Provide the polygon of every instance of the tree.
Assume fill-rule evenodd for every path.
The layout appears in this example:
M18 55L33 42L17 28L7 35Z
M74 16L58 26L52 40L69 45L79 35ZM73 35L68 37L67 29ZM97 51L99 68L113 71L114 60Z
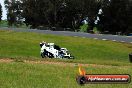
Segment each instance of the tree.
M49 18L50 14L51 16L51 12L53 9L53 4L48 0L40 0L42 1L38 0L22 0L23 4L23 11L22 15L25 19L25 23L28 25L31 25L33 29L34 28L35 28L41 25L50 25L51 23L51 18L53 17Z
M5 0L4 4L5 2L5 6L7 10L7 15L8 25L11 26L14 24L15 24L16 20L15 16L16 18L14 10L15 8L14 9L15 1L16 0Z
M128 0L112 0L110 1L108 7L105 3L106 6L103 7L103 14L104 16L100 19L102 19L101 24L103 25L102 27L103 31L106 30L107 30L111 33L115 34L117 32L121 32L122 34L126 33L129 26L132 26L128 23L132 22L130 20L131 16L130 13L132 13L132 11L130 11L130 4L129 6L130 1Z
M84 19L82 18L88 17L90 22L89 27L91 26L91 30L92 29L94 17L96 16L99 2L96 1L98 0L80 0L82 1L78 0L65 0L65 8L64 5L62 9L61 7L61 9L58 13L57 18L58 16L61 22L58 23L61 23L62 27L69 27L74 29L78 29L80 25L82 20Z
M2 7L0 3L0 22L2 19L1 20L2 17Z
M20 0L5 0L4 4L5 2L5 6L7 10L7 15L8 25L11 26L13 25L18 26L22 24L23 19L21 15L22 15L22 4Z
M95 25L96 24L94 24L97 17L99 18L98 24L96 25L101 32L108 31L111 33L121 32L123 33L130 32L132 27L131 25L132 25L131 21L132 19L132 1L128 0L5 0L5 6L7 10L7 18L9 25L16 24L14 25L21 24L23 21L27 26L30 25L32 29L33 28L36 28L40 26L52 26L66 28L72 28L73 30L78 29L81 24L82 20L87 17L89 22L88 21L88 24L91 31ZM103 13L99 15L98 13L101 8L103 11Z
M132 33L132 0L130 1L129 2L127 8L127 15L128 19L125 20L127 20L126 24L128 25L126 30L126 34Z
M96 9L97 1L95 0L81 0L83 1L77 0L5 0L5 5L7 9L7 16L9 24L10 25L15 24L15 25L19 23L23 19L24 19L24 23L26 23L26 25L31 25L31 28L37 28L39 26L46 26L44 25L53 26L57 26L65 28L67 27L72 28L78 28L80 23L82 19L82 18L87 16L91 19L93 19L96 13L97 7Z
M69 27L70 28L79 28L80 23L84 16L85 17L87 16L92 20L93 20L97 13L97 9L98 3L96 0L81 0L83 1L77 0L40 0L22 0L23 4L23 17L25 18L25 22L27 25L31 25L32 28L35 28L41 25L57 26L65 28ZM76 26L75 24L76 22Z

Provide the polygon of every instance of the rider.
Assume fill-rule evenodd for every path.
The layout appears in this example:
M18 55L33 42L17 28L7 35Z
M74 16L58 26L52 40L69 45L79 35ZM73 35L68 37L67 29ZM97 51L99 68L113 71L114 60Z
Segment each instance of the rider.
M44 41L43 41L41 42L40 43L40 44L41 49L44 44L46 45L47 43Z

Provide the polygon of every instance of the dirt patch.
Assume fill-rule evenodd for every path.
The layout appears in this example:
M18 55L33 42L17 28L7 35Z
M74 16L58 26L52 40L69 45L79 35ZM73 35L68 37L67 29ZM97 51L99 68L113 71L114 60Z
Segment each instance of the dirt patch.
M36 64L49 64L53 65L66 66L73 66L71 67L75 66L79 66L80 65L86 67L91 66L89 67L93 67L96 68L94 67L101 68L112 68L116 67L121 68L127 68L125 67L130 68L132 67L130 66L119 66L105 65L92 64L88 64L76 63L72 63L62 62L48 61L35 61L27 60L23 60L25 61L21 61L21 62L25 63ZM6 58L2 59L0 59L0 63L4 62L3 63L17 62L17 61L12 59ZM20 62L20 61L19 61L19 62Z
M96 68L94 67L101 68L114 68L115 67L122 68L131 67L129 66L119 66L105 65L92 64L88 64L76 63L72 63L62 62L58 62L44 61L30 61L26 60L23 62L27 63L36 64L50 64L54 65L67 66L73 66L71 67L75 66L79 66L80 65L84 67L88 67L88 66L92 67Z
M2 59L0 59L1 64L2 62L7 63L13 62L14 60L6 58Z

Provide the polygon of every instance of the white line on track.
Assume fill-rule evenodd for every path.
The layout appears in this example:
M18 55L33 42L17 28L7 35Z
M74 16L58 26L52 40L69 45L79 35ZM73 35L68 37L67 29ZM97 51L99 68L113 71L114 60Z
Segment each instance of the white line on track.
M99 38L93 38L97 40Z
M132 37L132 36L125 36L128 37Z
M117 35L112 35L115 36L119 36Z
M119 41L122 42L126 42L124 41Z
M111 40L115 42L117 40Z
M83 37L81 38L85 38L87 37Z
M101 40L106 41L108 39L103 39Z

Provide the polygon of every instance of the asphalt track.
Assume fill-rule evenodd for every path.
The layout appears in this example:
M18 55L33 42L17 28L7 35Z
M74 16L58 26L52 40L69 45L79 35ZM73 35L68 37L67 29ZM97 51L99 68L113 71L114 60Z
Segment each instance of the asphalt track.
M98 34L92 34L86 33L76 32L62 31L58 31L44 30L30 29L24 29L18 28L20 29L16 28L0 28L0 30L11 30L19 32L33 32L47 34L61 35L68 36L79 37L86 38L90 38L102 40L104 41L109 40L115 42L130 43L132 43L132 36L124 36L112 35Z

